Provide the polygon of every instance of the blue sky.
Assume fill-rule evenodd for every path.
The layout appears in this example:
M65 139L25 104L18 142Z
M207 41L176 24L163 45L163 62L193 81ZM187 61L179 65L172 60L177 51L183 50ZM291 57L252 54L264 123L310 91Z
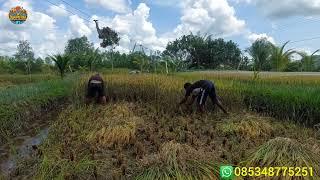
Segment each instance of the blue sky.
M135 43L142 44L150 49L163 50L168 42L184 34L199 32L209 34L219 34L218 36L226 39L235 41L243 51L257 38L264 37L279 45L289 40L293 41L320 36L318 29L320 25L320 0L285 0L281 1L275 0L187 0L183 1L175 0L52 0L0 0L0 55L12 55L19 40L29 40L37 56L44 56L56 53L62 52L68 39L85 35L98 47L99 43L93 19L98 19L101 26L108 26L119 32L121 39L120 45L116 49L122 52L127 52L133 47ZM18 5L23 6L29 13L29 19L22 25L13 25L8 19L7 14L10 8ZM288 44L288 48L293 48L310 52L320 48L320 39ZM85 14L78 11L73 7L85 12Z

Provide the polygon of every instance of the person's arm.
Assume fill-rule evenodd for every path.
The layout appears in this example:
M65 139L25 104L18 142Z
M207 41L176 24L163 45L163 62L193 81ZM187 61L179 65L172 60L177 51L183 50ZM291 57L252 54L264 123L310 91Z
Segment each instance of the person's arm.
M185 96L181 101L179 104L180 105L184 104L188 99L188 96Z
M195 96L193 95L191 99L191 101L186 105L190 105L189 106L193 104L197 96Z
M219 108L226 114L228 114L228 113L224 108L222 105L221 101L219 99L217 95L216 99L216 103Z
M187 102L188 98L191 94L193 89L192 88L188 88L186 91L186 92L185 96L179 104L180 105L181 105Z

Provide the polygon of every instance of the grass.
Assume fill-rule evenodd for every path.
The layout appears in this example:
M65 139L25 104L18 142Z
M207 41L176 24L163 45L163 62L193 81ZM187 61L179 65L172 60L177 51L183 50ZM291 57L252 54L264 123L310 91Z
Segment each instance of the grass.
M281 77L269 76L263 77L259 80L252 80L252 76L244 75L240 73L238 74L231 74L208 73L192 74L194 73L186 74L183 73L178 75L178 76L190 81L194 81L198 79L209 79L215 82L218 90L227 92L228 93L227 97L233 97L236 102L241 102L246 105L249 109L282 119L289 119L299 123L309 125L311 126L320 123L320 96L318 92L320 91L320 76L289 76Z
M107 90L110 100L108 106L101 106L95 105L85 106L83 96L88 76L81 78L74 89L71 98L73 103L62 111L50 128L48 137L44 144L39 147L42 155L27 165L18 167L25 170L32 166L29 172L19 175L32 177L38 179L219 179L218 166L222 164L260 166L295 165L299 166L308 165L313 167L317 173L319 158L320 146L319 139L314 130L301 124L312 124L316 122L317 98L307 101L311 96L303 94L303 88L310 87L310 91L317 91L316 84L297 84L292 80L278 80L273 84L271 79L264 79L255 82L248 77L241 77L237 80L232 80L227 77L219 77L215 75L191 74L180 74L173 76L167 76L150 74L132 75L118 73L104 75L107 86ZM218 110L212 111L213 107L209 100L207 108L207 114L200 115L183 106L178 108L177 104L184 95L182 88L184 82L204 78L214 80L218 94L231 114L227 116ZM307 102L308 114L300 117L303 107L298 103ZM257 114L248 110L262 111L265 115ZM294 117L292 108L296 109Z
M136 124L130 122L123 125L119 125L114 127L105 128L105 127L96 132L94 132L88 135L88 142L89 140L92 144L96 142L99 146L108 147L117 146L121 146L129 144L134 141L135 137Z
M154 169L160 168L165 165L169 171L164 171L162 175L159 174L159 178L173 170L177 178L183 179L195 176L199 179L216 177L217 173L212 172L216 166L211 159L214 157L212 153L206 152L202 149L198 150L184 143L180 143L172 141L165 142L170 138L179 136L167 134L154 133L155 137L150 134L158 128L149 125L153 122L147 114L148 109L129 103L119 103L105 107L90 106L86 107L71 106L64 111L50 129L50 133L46 142L41 148L43 156L38 164L35 173L35 177L42 179L53 179L63 177L67 177L91 179L95 177L99 177L103 179L110 178L116 178L135 177L139 179L143 177L148 178ZM82 163L92 165L83 170L79 173L70 167L81 166ZM163 126L169 119L159 121L159 125ZM173 130L173 134L181 132ZM150 166L150 169L146 170L145 166ZM153 154L156 149L160 152ZM205 155L211 155L210 159ZM152 159L156 157L161 159Z
M7 75L0 75L0 86L7 85L17 85L22 84L33 83L41 81L46 80L58 79L59 77L55 75L49 74L32 74L31 77L28 75L21 75L13 74L15 75L9 74L5 74Z
M240 76L240 78L247 78L240 80L231 80L220 75L194 74L189 75L183 74L176 76L150 75L132 75L116 74L105 76L110 96L121 99L132 100L136 99L140 101L149 102L155 105L159 110L168 111L177 111L175 106L183 95L182 87L185 82L189 81L193 82L200 79L208 79L214 81L216 86L218 95L222 97L223 103L230 109L240 109L245 106L251 110L281 119L288 119L306 125L311 126L320 123L320 94L319 96L320 89L319 82L312 84L307 84L316 80L312 77L305 77L304 84L294 81L294 76L288 80L284 79L274 82L274 79L263 79L258 81L250 80L249 78ZM85 86L85 80L82 85Z
M72 90L72 85L76 77L70 77L64 80L52 80L37 82L39 83L24 84L9 88L0 90L0 132L0 142L4 143L8 141L8 138L12 137L22 130L28 128L28 125L30 125L30 121L41 117L41 111L46 111L46 109L51 109L47 107L53 107L57 105L62 102L56 102L60 99L61 100L66 97L71 95Z
M74 179L76 174L79 179L82 179L88 176L82 175L84 174L91 171L92 175L94 172L94 168L97 162L93 161L88 158L84 158L77 161L71 161L67 159L54 160L45 156L44 156L40 165L38 171L36 175L36 179L44 179L42 180L49 179Z
M141 161L143 166L147 169L142 173L135 178L138 179L175 179L179 180L190 179L218 179L219 177L217 170L217 166L209 162L205 162L205 158L203 152L198 151L188 145L176 143L172 141L163 144L160 150L157 154L152 154L143 158Z
M248 114L244 116L236 116L236 115L231 118L226 122L222 122L217 124L218 128L221 132L220 133L226 135L224 136L234 135L239 136L245 140L251 140L256 139L262 137L269 137L273 135L275 130L274 125L270 119L270 118L259 117L251 115L252 114Z
M289 73L287 72L261 72L258 81L271 84L289 84L296 83L306 85L312 85L320 83L320 73L309 73L311 74L300 72ZM200 77L198 76L210 78L214 77L218 79L233 80L240 81L238 80L245 81L250 81L254 79L253 72L245 71L210 71L208 72L205 71L201 72L196 72L178 73L177 75L191 78L194 77Z
M34 177L41 179L64 179L68 178L75 179L157 179L219 179L219 163L239 165L244 161L251 158L257 152L257 147L263 146L265 142L281 135L295 140L304 146L308 144L305 140L315 135L311 129L300 127L289 122L283 123L271 118L260 117L256 114L245 112L233 113L229 116L225 116L221 113L211 113L201 116L197 114L188 114L175 115L164 113L146 104L137 102L133 103L119 101L105 106L98 106L94 105L86 106L71 105L63 111L50 128L48 140L40 147L42 155L32 167L36 167L32 173ZM319 143L314 143L313 149L319 147ZM285 146L289 148L291 144ZM262 122L261 126L258 122Z
M313 152L311 147L308 145L299 143L298 141L288 138L279 137L270 140L261 146L250 158L246 163L247 168L248 167L304 167L313 168L314 174L314 179L320 176L320 170L319 166L320 156L319 154ZM283 179L297 179L297 177L289 177L289 176Z

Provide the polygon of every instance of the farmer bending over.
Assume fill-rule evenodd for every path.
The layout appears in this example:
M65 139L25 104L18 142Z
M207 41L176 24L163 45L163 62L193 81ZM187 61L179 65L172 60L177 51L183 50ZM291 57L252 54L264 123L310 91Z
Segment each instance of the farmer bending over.
M92 99L96 98L96 102L98 102L102 104L106 104L106 98L105 87L104 82L102 78L99 74L94 74L96 75L91 76L88 82L86 98L86 104L89 104L92 100Z
M204 106L207 98L209 95L214 105L216 104L226 115L227 113L227 111L223 108L221 103L216 94L214 85L211 81L207 80L201 80L199 81L198 81L193 84L189 83L185 83L184 86L185 91L186 89L186 93L184 99L180 102L180 106L181 105L187 102L188 98L188 97L192 95L192 101L186 105L192 105L196 97L197 99L198 110L201 112L204 112Z

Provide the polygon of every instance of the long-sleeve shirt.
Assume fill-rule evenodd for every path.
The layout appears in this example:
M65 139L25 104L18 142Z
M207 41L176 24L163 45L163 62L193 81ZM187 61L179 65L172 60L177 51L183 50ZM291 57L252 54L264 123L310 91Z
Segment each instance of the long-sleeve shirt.
M206 80L200 80L196 82L189 87L186 91L185 97L189 97L191 95L195 96L200 95L198 94L212 85L214 84L210 81Z

